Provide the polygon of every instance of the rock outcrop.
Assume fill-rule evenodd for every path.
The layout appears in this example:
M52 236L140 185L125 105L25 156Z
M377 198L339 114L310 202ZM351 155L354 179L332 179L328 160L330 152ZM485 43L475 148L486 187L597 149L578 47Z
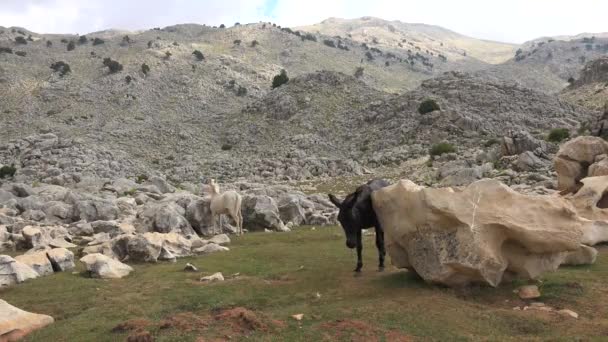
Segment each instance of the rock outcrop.
M116 260L96 252L95 254L89 254L79 260L84 264L87 271L91 277L98 278L121 278L128 275L129 273L133 271L133 268Z
M581 180L587 177L602 176L608 175L608 146L608 142L598 137L586 136L582 136L569 141L562 146L555 157L554 165L558 180L558 188L564 194L577 192L582 185Z
M526 278L535 278L547 271L552 271L562 264L570 253L578 251L581 247L587 220L580 218L572 205L563 198L551 196L528 196L520 194L497 181L483 180L472 184L462 191L456 192L449 188L437 189L420 187L409 181L402 181L373 193L372 198L374 207L385 230L387 250L396 267L406 268L417 273L428 282L457 286L472 283L479 283L497 286L503 279L515 276Z

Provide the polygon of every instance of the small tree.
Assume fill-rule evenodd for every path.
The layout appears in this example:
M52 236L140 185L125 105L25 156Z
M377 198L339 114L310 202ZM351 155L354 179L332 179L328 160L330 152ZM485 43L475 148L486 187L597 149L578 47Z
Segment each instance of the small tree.
M570 137L570 133L568 129L566 128L555 128L550 131L547 138L548 141L558 143L567 139Z
M198 61L201 61L205 59L205 58L202 52L198 50L196 50L192 53Z
M50 68L56 72L58 72L60 77L62 77L68 73L72 72L71 71L70 66L66 63L62 61L59 61L52 64L51 64Z
M104 58L103 63L104 66L108 67L110 73L116 73L122 70L124 68L123 67L119 62L115 61L110 58Z
M441 142L443 143L436 144L432 146L430 150L430 154L432 157L437 156L439 156L446 153L451 153L456 151L455 147L451 144L446 142Z
M220 29L224 29L225 27L224 23L223 25L222 23L219 27Z
M242 41L238 39L236 40L234 40L233 43L234 45L238 46L240 45Z
M71 51L75 49L75 45L74 41L70 41L67 46L67 51Z
M143 74L147 76L150 71L150 67L145 63L144 62L141 66L141 70Z
M84 35L82 36L80 36L78 41L80 45L86 44L88 42L88 38Z
M23 37L21 36L17 36L15 39L15 43L21 45L25 45L27 44L27 40Z
M273 78L272 87L274 89L281 86L282 85L288 83L289 79L285 70L284 69L279 73L281 74L277 75Z
M430 99L426 99L428 100L425 100L420 104L418 108L418 112L421 114L425 114L438 110L440 110L440 107L435 100Z
M95 38L93 41L92 45L100 45L105 43L105 41L103 39L99 38Z
M0 169L0 179L11 178L13 177L16 172L16 169L13 163L11 166L2 166Z
M363 76L364 72L364 68L362 67L357 67L355 72L354 75L357 78L359 78Z

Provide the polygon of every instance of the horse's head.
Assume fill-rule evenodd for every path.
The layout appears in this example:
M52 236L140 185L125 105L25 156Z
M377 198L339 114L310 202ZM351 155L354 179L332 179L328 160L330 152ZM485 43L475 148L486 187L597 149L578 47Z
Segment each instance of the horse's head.
M351 194L341 201L332 194L329 194L329 199L339 210L338 219L345 233L346 239L346 246L351 249L356 247L357 243L357 233L360 229L360 220L358 211L354 205L356 198L355 194Z

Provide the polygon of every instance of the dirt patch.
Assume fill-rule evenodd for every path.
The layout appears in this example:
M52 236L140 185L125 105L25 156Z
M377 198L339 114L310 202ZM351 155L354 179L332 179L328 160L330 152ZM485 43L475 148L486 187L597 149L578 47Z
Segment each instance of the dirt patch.
M131 319L121 323L112 329L112 332L119 333L129 332L130 331L143 330L147 328L153 324L153 323L145 319L141 318L134 318L136 319Z
M155 340L154 339L148 331L139 329L132 333L127 337L127 342L152 342Z
M187 312L179 313L168 317L162 320L159 325L159 329L176 329L180 331L190 332L193 331L203 331L207 329L209 325L209 319L200 316L193 313Z
M246 334L256 331L269 331L269 324L261 318L254 312L245 308L239 307L234 308L225 310L215 315L214 317L216 321L230 326L232 331L237 333Z
M410 342L414 341L414 338L395 330L385 331L375 327L366 322L358 320L337 320L335 321L321 324L320 328L325 331L324 336L327 341L342 340L347 340L355 342L377 342L382 340L383 337L385 341L398 342Z

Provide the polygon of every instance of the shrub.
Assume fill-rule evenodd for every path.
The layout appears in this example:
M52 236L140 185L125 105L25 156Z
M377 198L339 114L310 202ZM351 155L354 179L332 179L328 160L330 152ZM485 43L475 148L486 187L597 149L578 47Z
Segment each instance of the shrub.
M279 73L281 74L277 75L273 78L272 87L274 89L281 86L282 85L288 83L289 79L285 70L284 69Z
M59 41L62 43L63 43L67 44L68 42L68 40L64 38Z
M569 138L570 137L570 133L568 129L566 128L555 128L550 131L547 140L551 142L555 142L557 143L565 140Z
M385 64L386 67L389 67L390 66L390 62L388 61L386 61Z
M369 51L367 51L365 55L368 61L373 61L374 59L374 58L373 54Z
M431 147L430 151L430 155L433 156L439 156L446 153L451 153L456 151L455 147L451 144L450 143L442 142L443 143L436 144Z
M238 22L237 21L234 25L236 28L236 26L240 26L241 24Z
M357 68L354 74L355 77L358 78L362 77L364 73L364 68L362 67L357 67Z
M220 29L224 29L225 27L224 23L223 25L222 23L219 27Z
M175 46L180 46L178 45L180 44L175 41L171 44Z
M239 45L240 45L242 41L238 39L236 40L235 41L234 39L233 44L238 46Z
M336 48L335 42L332 40L327 39L322 42L327 46L334 48Z
M14 164L10 165L12 166L4 166L0 168L0 179L11 178L13 177L16 172L16 167L15 169Z
M104 58L103 63L104 66L108 67L110 73L115 73L120 71L124 68L123 67L119 62L115 61L110 58Z
M82 36L80 36L78 41L80 45L86 44L88 42L88 38L84 35Z
M75 45L74 41L70 41L67 46L67 51L71 51L75 49Z
M253 40L251 43L251 47L254 47L260 44L259 43L257 40Z
M126 84L130 84L133 79L130 75L127 75L125 78L125 80Z
M95 38L93 41L92 45L100 45L105 43L105 41L103 39L99 38Z
M491 138L484 143L484 147L488 148L495 145L499 143L499 140L495 138Z
M303 40L307 40L317 42L317 40L316 36L310 33L306 33L306 34L301 36L302 41Z
M145 63L144 62L141 66L141 70L144 75L147 75L150 71L150 67Z
M237 91L236 95L240 97L248 95L247 94L247 88L243 87L244 86L239 86L237 90Z
M202 52L198 50L194 50L192 54L196 57L197 60L201 61L205 59L205 58Z
M149 176L141 174L143 175L138 175L136 179L136 183L141 184L148 180L148 177Z
M15 54L16 55L23 57L24 57L28 54L26 52L22 51L16 51Z
M436 103L436 101L431 99L427 99L420 104L418 108L418 112L421 114L426 114L433 111L440 110L440 106Z
M0 55L1 53L5 53L12 54L13 52L14 51L10 48L4 47L0 47Z
M153 42L151 39L149 42L148 40L147 47L150 48L151 48L153 43Z
M48 48L52 47L52 44L53 46L52 40L51 42L50 40L46 42L47 49Z
M171 52L167 51L166 50L164 59L166 60L170 59L171 55L172 56Z
M131 40L129 36L127 35L125 35L122 39L122 43L123 45L127 45L131 43Z
M27 44L27 40L23 37L21 36L19 36L15 38L15 42L16 44L25 45Z
M68 73L72 72L71 71L70 66L66 63L62 61L59 61L52 64L51 64L50 68L54 70L55 72L59 72L59 75L62 77Z
M570 84L571 84L575 83L575 79L572 77L570 77L567 82Z
M225 151L231 150L234 147L230 144L223 144L221 147L222 150Z
M27 41L28 40L29 41L33 41L32 35L28 35Z

